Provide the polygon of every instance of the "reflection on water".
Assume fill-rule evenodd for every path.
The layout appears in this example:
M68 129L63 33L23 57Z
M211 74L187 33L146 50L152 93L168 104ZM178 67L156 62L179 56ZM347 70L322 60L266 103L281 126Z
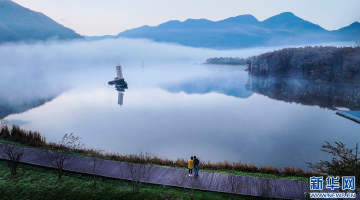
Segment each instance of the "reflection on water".
M118 103L120 106L120 108L123 104L124 93L120 91L119 90L118 97Z
M31 72L31 69L27 69L19 71L18 69L1 69L0 65L0 120L12 114L21 113L25 112L30 109L38 107L43 105L46 103L51 101L64 92L70 88L68 82L56 78L53 71L48 73L49 76L43 77L38 77L30 74L41 74L42 72L35 70Z
M224 73L227 75L216 73L211 76L203 77L199 77L186 80L176 83L163 85L162 88L170 92L175 93L184 92L187 94L207 94L213 92L220 93L229 96L240 98L249 98L253 93L244 87L246 80L245 73L239 71L235 73Z
M38 98L24 99L21 101L10 101L4 100L0 98L0 119L2 119L12 114L20 113L25 112L30 109L38 107L50 101L56 97L50 97L48 98Z
M345 107L351 110L360 110L360 89L357 84L345 83L321 82L301 79L297 79L276 77L267 77L249 76L248 83L246 84L246 88L251 91L264 95L272 99L279 100L292 103L293 102L305 105L316 105L322 108L326 108L331 110L335 110L335 107Z
M138 69L139 64L129 65L124 65L131 90L127 91L126 106L123 106L125 88L118 88L117 103L114 88L107 85L107 78L114 73L112 67L102 77L98 75L99 83L78 85L42 106L22 114L10 115L7 120L15 122L25 121L22 128L41 132L50 141L57 141L66 133L73 133L82 138L87 147L99 147L111 152L128 153L136 153L141 150L149 152L172 159L183 158L196 154L203 160L220 161L224 160L249 162L258 165L295 166L306 167L305 162L316 162L320 159L329 159L328 155L321 153L318 149L326 142L342 141L350 146L359 139L358 124L337 116L332 110L319 109L318 107L287 103L305 99L306 105L317 105L325 105L322 100L309 101L318 95L320 85L316 85L305 94L306 90L298 80L289 80L285 83L278 83L274 79L264 80L248 76L247 72L243 71L209 69L203 66L190 69L194 65L186 63L175 67L168 73L181 72L184 66L189 66L188 72L173 80L164 75L164 68L148 68L144 74ZM269 95L273 100L257 93ZM198 77L192 77L196 72ZM132 78L139 76L143 78ZM121 110L116 108L122 106Z
M297 80L280 81L271 79L262 79L248 76L241 66L216 66L194 65L219 54L234 55L245 57L269 50L263 49L254 51L245 50L228 52L192 49L181 52L182 47L158 44L146 47L140 42L126 46L119 41L99 43L67 43L63 45L45 45L13 47L15 54L0 46L1 55L5 54L10 59L0 59L0 101L2 116L11 122L21 124L21 128L40 132L50 141L59 141L65 133L72 133L82 138L82 142L88 147L101 148L107 151L125 154L138 152L142 150L172 159L183 158L196 155L202 160L221 161L242 161L259 165L294 166L304 167L306 162L316 162L321 159L329 159L328 154L318 151L325 141L333 142L340 141L352 147L360 140L359 125L336 115L331 109L335 106L358 109L359 89L340 85L328 85L316 82L308 83ZM115 92L113 87L108 85L109 78L114 76L114 65L120 60L131 90L127 90L125 106L124 101L125 88ZM146 70L141 66L142 60L146 60ZM15 111L11 110L25 105L23 109ZM330 109L321 109L316 106L303 105L317 105ZM190 60L188 54L197 60Z
M124 98L124 93L126 88L127 90L127 87L123 87L119 86L121 87L116 87L116 89L118 92L118 105L120 105L120 108L123 104Z
M142 61L142 65L141 66L142 72L144 72L145 64L144 66L144 61Z

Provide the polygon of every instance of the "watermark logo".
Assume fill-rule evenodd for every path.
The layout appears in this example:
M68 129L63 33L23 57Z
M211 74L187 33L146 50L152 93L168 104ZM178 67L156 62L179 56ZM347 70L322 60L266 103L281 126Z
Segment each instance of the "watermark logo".
M339 177L338 176L336 177L329 176L326 180L327 183L326 188L331 188L329 189L334 190L336 188L340 188L339 182L337 181L339 181Z
M356 189L355 188L355 177L353 176L346 176L342 177L340 182L340 178L339 176L333 177L335 176L328 176L326 179L326 184L325 188L330 190L333 191L336 189L340 190L340 183L341 183L341 188L344 192L321 192L321 190L323 190L324 181L323 177L315 177L315 176L310 178L310 189L312 192L310 193L310 197L313 198L356 198L356 194L351 191Z
M310 190L322 190L323 188L323 177L311 177L310 180Z
M355 190L355 177L353 176L344 176L346 177L342 177L342 189L344 190L348 189L351 190Z

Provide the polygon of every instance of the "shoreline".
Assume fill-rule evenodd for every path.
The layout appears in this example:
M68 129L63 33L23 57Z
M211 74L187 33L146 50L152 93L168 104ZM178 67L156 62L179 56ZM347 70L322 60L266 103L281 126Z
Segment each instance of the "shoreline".
M112 153L106 152L100 149L90 148L86 148L83 143L82 146L75 148L68 148L67 146L52 142L46 142L46 138L38 132L29 131L21 129L18 125L14 125L10 128L6 125L1 128L0 133L0 143L8 143L19 146L24 146L29 148L53 150L62 150L66 149L68 153L85 157L94 157L105 160L109 160L140 164L148 164L178 168L187 168L188 164L188 160L183 158L179 158L176 160L172 160L149 153L140 151L138 154L129 154L125 155L118 153ZM203 161L199 164L200 169L227 172L236 172L265 174L280 177L304 177L308 178L312 176L318 176L323 174L313 171L306 171L299 167L294 167L286 166L281 168L270 165L258 166L239 161L235 162L230 162L225 160L218 162ZM81 139L76 137L77 140Z
M95 182L97 177L101 177L119 180L131 181L131 182L137 190L141 187L140 184L152 184L172 187L176 187L193 190L197 190L244 195L257 196L262 196L264 189L264 184L268 184L274 191L279 187L286 189L278 192L271 195L276 198L283 198L287 199L296 197L296 189L292 186L300 183L301 188L307 188L309 181L292 180L245 176L228 174L211 173L200 170L200 176L196 178L188 176L188 171L184 169L169 168L156 166L146 163L137 164L106 160L102 160L76 155L71 155L65 162L64 167L60 170L81 174L89 175L94 177ZM42 153L43 150L28 148L24 148L24 155L21 159L20 163L29 164L38 167L52 168L58 171L58 166L43 160ZM1 160L8 160L10 159L3 155ZM229 191L231 184L236 187ZM24 147L16 146L15 149L20 149ZM58 176L59 180L63 180L62 176ZM16 178L16 173L11 175Z
M285 167L282 169L272 166L262 166L258 167L253 164L242 163L241 161L235 162L231 162L225 161L212 163L208 161L199 164L199 170L206 172L240 175L246 176L257 177L261 177L281 179L296 180L308 181L308 178L312 176L319 176L323 174L313 171L305 171L299 167ZM117 153L105 153L100 155L96 155L97 159L112 161L126 162L127 163L144 164L162 167L166 167L178 169L187 169L188 162L183 158L179 158L175 161L165 158L161 158L157 156L153 156L147 160L141 160L139 154L130 154L124 155ZM81 149L77 149L74 151L74 155L85 157L91 157L93 149L88 149L85 148ZM0 139L0 143L7 143L19 146L41 150L43 148L36 146L30 146L19 143L6 140Z

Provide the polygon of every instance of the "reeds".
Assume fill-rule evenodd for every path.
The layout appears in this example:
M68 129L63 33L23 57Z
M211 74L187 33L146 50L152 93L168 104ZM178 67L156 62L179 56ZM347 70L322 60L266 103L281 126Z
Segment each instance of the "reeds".
M287 166L282 169L274 166L262 166L258 167L254 164L250 164L239 161L237 162L230 162L225 160L225 161L218 162L202 161L199 167L202 169L225 171L243 172L254 173L269 174L286 177L291 176L303 177L320 176L323 174L313 171L305 171L299 167L289 167ZM81 148L79 149L74 149L74 152L88 156L95 156L99 158L132 163L141 163L183 168L187 168L189 161L183 158L179 158L175 161L155 155L147 153L145 154L131 154L123 155L118 153L98 152L94 149ZM52 149L61 149L67 147L54 143L47 143L45 137L38 132L27 131L19 128L19 126L13 125L10 131L7 126L3 127L0 132L0 139L3 139L35 147L44 147ZM145 156L139 156L141 155L147 155Z
M288 177L289 176L293 176L300 177L298 176L304 177L319 176L323 175L321 173L313 171L305 171L299 167L295 168L296 167L284 167L284 170L282 172L282 176Z
M263 174L267 174L280 175L280 171L277 167L273 166L269 165L271 166L262 166L259 168L259 172Z

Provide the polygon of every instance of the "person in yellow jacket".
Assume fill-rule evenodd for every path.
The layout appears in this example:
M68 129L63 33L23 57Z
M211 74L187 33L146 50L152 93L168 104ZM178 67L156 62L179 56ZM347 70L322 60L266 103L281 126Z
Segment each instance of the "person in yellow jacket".
M191 158L188 162L189 174L189 176L192 176L192 174L194 166L194 161L192 156Z

